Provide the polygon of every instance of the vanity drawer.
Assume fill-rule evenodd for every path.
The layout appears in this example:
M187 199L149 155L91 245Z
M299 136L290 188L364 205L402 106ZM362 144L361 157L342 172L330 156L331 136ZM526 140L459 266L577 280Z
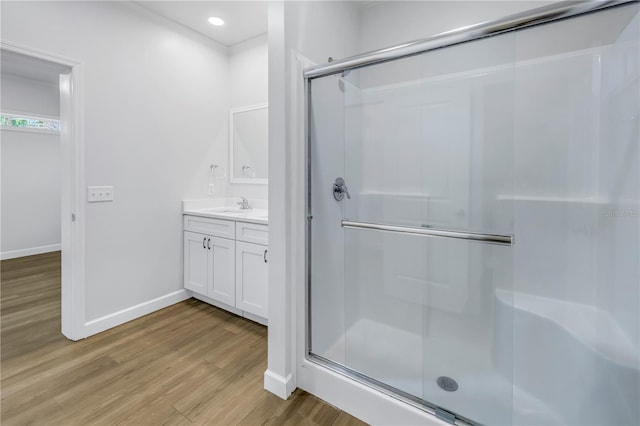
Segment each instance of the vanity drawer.
M268 225L257 224L253 223L236 222L236 239L239 241L268 245Z
M184 230L194 232L231 239L235 239L235 221L222 220L218 219L187 215L184 215Z

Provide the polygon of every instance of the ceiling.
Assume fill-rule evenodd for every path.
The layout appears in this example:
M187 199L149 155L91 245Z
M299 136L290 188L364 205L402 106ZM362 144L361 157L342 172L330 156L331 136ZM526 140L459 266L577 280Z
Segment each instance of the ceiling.
M0 56L0 67L2 74L8 74L55 84L59 84L59 75L70 70L68 67L47 61L15 53L2 50Z
M137 4L174 21L218 42L226 46L230 46L265 33L267 32L267 1L138 1ZM217 27L208 23L207 19L213 15L222 18L226 23L222 26Z

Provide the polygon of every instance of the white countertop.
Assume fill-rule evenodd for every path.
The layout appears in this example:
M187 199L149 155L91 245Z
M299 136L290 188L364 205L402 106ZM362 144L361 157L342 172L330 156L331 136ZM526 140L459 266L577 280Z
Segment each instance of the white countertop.
M254 208L243 210L236 207L224 207L202 208L183 208L183 214L204 217L254 223L268 225L268 210L264 209Z

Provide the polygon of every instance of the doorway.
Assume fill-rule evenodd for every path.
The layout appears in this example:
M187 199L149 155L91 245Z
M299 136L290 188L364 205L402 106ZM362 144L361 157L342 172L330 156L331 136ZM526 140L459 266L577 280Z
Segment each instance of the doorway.
M1 222L2 232L0 248L2 261L3 309L7 300L12 299L16 302L11 309L17 311L22 307L35 308L28 301L44 293L53 298L46 301L48 315L54 315L57 319L48 318L47 324L55 323L63 335L72 340L84 338L83 255L82 137L81 64L74 60L16 45L3 41L0 46L2 97L0 104L2 146L0 156L2 161ZM27 314L21 311L19 316L27 315L26 320L43 316L34 312ZM14 279L18 280L5 289L4 285ZM38 287L47 281L47 289Z
M60 74L69 72L68 67L11 52L2 51L1 56L1 174L1 202L2 312L2 359L10 359L51 339L60 338L61 298L61 177L60 118Z

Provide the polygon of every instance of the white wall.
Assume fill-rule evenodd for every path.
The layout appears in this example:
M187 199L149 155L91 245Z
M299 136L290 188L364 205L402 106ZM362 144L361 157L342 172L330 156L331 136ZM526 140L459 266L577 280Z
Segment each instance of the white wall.
M229 47L230 91L230 102L231 108L249 106L268 102L268 43L267 34L263 34ZM227 197L246 197L250 200L255 198L264 200L268 199L268 186L263 184L230 184L226 193ZM231 165L226 170L230 171Z
M174 294L182 289L182 230L181 201L186 198L207 198L209 163L226 164L229 96L227 48L132 5L115 2L2 2L2 39L76 59L84 63L85 165L86 185L114 185L115 202L86 204L86 321L97 320L92 330L100 329L101 318L152 300Z
M5 73L3 72L1 76L1 85L0 104L3 111L11 110L15 112L19 112L41 114L46 116L59 117L59 91L58 84L45 81L22 77L18 75Z
M360 16L359 44L360 52L374 50L428 37L443 32L478 23L496 19L512 14L543 6L555 0L541 1L494 1L468 0L466 1L391 1L371 2L361 9Z
M297 325L303 324L305 317L295 318L293 302L296 298L297 286L293 288L293 265L304 266L304 245L299 245L301 220L300 203L303 199L304 177L301 173L304 161L301 155L304 149L304 139L300 134L303 107L292 99L294 92L300 94L301 75L295 68L293 54L297 52L314 62L323 62L330 56L337 57L346 56L357 53L357 7L351 2L305 2L270 2L269 15L269 132L270 136L269 169L270 249L271 256L269 272L269 352L268 369L265 375L265 387L282 397L286 397L296 386L296 377L295 343L293 335Z
M60 135L20 131L12 131L3 129L1 135L1 155L2 237L1 244L2 258L16 257L56 250L60 250ZM59 117L59 93L58 86L44 81L34 80L3 73L0 79L1 87L0 109L4 112L10 111L28 114Z
M229 47L229 62L231 83L230 96L230 103L232 108L264 103L268 101L268 41L267 34L263 34Z

